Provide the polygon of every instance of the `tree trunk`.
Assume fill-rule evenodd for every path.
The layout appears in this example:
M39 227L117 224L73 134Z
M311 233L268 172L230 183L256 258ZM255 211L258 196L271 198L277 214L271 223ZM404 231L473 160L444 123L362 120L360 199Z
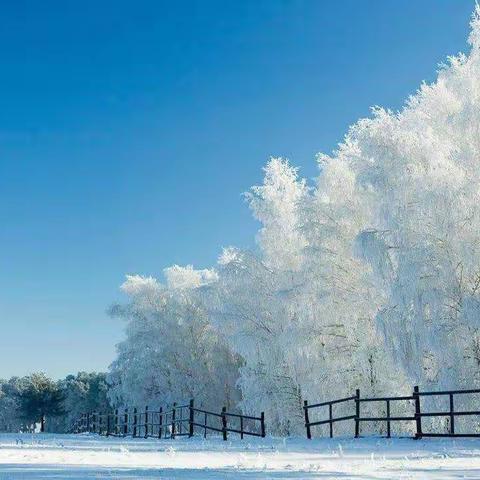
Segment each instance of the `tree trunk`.
M45 416L43 413L41 416L41 433L43 433L45 429Z

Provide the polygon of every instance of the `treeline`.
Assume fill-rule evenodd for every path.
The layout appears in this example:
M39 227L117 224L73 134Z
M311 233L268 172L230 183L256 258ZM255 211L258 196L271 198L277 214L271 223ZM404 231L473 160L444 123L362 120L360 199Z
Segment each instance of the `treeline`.
M95 410L99 411L109 409L107 394L108 387L105 373L92 373L80 372L75 375L69 375L63 379L55 381L42 373L36 373L23 377L13 377L8 380L0 380L0 431L7 432L32 432L36 430L51 432L68 432L76 418L83 412Z
M248 414L264 410L271 432L284 435L303 434L303 399L314 399L319 402L345 397L358 388L367 396L385 396L394 391L410 392L413 384L428 390L455 390L480 386L480 4L472 17L469 53L450 58L431 85L423 84L398 113L375 107L371 117L357 121L331 155L318 154L318 176L312 181L301 177L297 169L284 159L271 159L266 166L263 184L253 187L245 196L254 216L260 223L255 250L227 247L220 254L217 264L205 269L174 265L164 270L164 278L130 275L122 287L129 299L110 310L126 322L125 339L118 346L117 357L109 369L110 397L119 404L136 405L164 404L190 398L207 410L221 404L238 408ZM463 407L476 410L474 403Z

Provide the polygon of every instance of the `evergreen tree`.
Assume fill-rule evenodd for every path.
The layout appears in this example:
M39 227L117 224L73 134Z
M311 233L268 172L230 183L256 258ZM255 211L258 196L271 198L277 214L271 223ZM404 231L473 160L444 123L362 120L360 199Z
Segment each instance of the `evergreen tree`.
M41 432L45 432L45 424L46 418L58 416L64 414L63 404L64 396L57 383L50 379L43 373L35 373L22 379L22 386L21 391L17 394L18 398L18 406L20 417L25 421L31 424L40 422L41 426Z

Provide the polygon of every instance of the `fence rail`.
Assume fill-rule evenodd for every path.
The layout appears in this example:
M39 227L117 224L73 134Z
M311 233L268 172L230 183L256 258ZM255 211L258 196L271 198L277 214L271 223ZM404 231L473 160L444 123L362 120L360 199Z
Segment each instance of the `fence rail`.
M455 411L454 396L458 395L479 394L480 389L421 392L418 386L414 386L412 395L384 397L371 397L361 398L359 389L353 396L309 405L306 399L303 406L307 438L312 439L312 427L322 425L329 425L329 436L334 437L334 423L353 420L354 424L354 435L357 439L360 435L360 427L362 422L386 422L387 439L391 437L391 422L415 422L415 434L413 438L432 437L480 437L480 433L464 432L455 431L455 417L480 415L480 410ZM422 410L421 397L436 397L449 396L449 411L430 411ZM448 432L424 432L421 419L426 417L430 418L441 417L449 417ZM361 416L361 404L385 402L385 415L373 416ZM391 402L411 402L412 415L391 415ZM328 406L328 420L311 421L310 411ZM346 404L356 408L350 415L334 416L333 405Z
M181 436L192 437L196 431L202 433L205 438L208 432L222 433L223 440L228 440L228 433L238 433L242 439L247 436L265 437L265 416L263 411L259 416L245 415L238 413L228 412L225 406L219 413L195 407L193 398L188 404L179 405L174 403L172 407L165 409L161 407L157 410L151 410L147 405L142 412L135 408L131 409L127 408L121 411L117 409L112 412L90 412L82 414L72 427L72 433L93 433L108 436L131 436L135 438L143 437L170 438Z

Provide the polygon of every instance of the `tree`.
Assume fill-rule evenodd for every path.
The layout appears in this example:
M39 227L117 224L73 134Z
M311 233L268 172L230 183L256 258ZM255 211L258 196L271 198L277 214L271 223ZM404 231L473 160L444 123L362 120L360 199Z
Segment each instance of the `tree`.
M21 379L17 377L13 377L7 381L5 380L0 380L0 431L15 432L20 430L21 426L21 421L18 410L19 404L19 394L21 390Z
M472 17L469 54L449 58L432 85L423 84L398 113L375 107L370 118L358 120L331 155L318 154L319 175L311 187L286 160L272 159L267 163L263 185L253 187L246 196L255 218L261 223L255 252L227 247L214 268L200 271L176 266L166 270L167 286L151 278L130 277L123 287L133 300L116 311L128 319L126 341L121 344L110 374L117 391L126 399L139 392L140 398L169 398L204 393L194 379L211 385L207 401L217 401L225 395L219 377L240 388L239 405L247 411L266 410L274 432L292 433L291 418L301 419L301 398L321 399L350 395L356 387L368 394L387 394L419 384L429 388L453 388L480 385L480 97L480 5Z
M166 270L167 286L151 278L130 275L121 289L131 297L130 303L113 307L112 313L127 320L127 338L119 344L117 359L112 363L108 379L111 386L109 397L115 405L163 405L177 401L187 400L194 397L199 405L210 407L226 404L228 406L237 404L239 393L235 384L238 377L238 357L232 354L220 332L214 328L202 300L201 290L217 280L214 271L198 271L190 267L183 268L176 266Z
M64 397L57 383L50 379L43 373L35 373L31 375L23 378L20 392L18 394L19 414L22 419L31 424L40 422L41 426L40 431L45 432L45 422L47 418L61 415L64 413L63 404Z
M74 422L85 412L106 412L111 408L107 396L108 388L108 384L106 380L106 373L88 372L80 372L75 375L68 375L65 379L58 381L58 387L62 394L63 400L62 404L63 414L56 417L49 422L49 430L64 432L69 431Z

